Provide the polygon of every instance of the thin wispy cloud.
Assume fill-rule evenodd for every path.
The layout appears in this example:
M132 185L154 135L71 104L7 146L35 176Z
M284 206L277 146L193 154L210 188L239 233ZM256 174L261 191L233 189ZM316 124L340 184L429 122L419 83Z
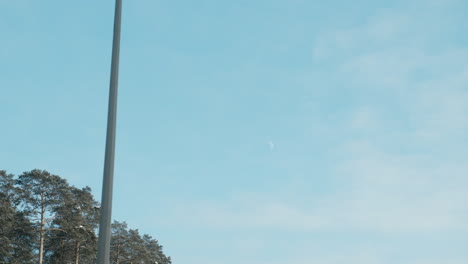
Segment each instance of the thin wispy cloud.
M339 70L330 74L337 78L336 74L348 80L357 93L374 93L375 100L370 99L366 105L357 105L340 123L328 124L332 129L351 132L354 136L345 136L341 143L331 150L336 156L333 168L323 177L332 177L337 185L335 192L310 196L304 193L304 199L310 203L304 206L304 201L281 201L272 193L245 194L239 193L229 199L217 202L192 203L188 206L193 217L190 222L182 223L196 227L209 227L219 230L269 230L312 233L319 232L358 232L380 234L393 234L405 237L415 234L427 234L445 232L468 232L466 207L468 196L465 191L468 187L468 161L459 158L460 153L467 154L466 150L459 149L453 154L445 148L448 142L463 141L468 122L467 86L467 67L460 62L465 60L468 49L459 47L435 50L420 45L435 38L429 29L418 35L423 26L414 15L396 9L378 13L369 19L368 23L357 27L328 32L318 37L314 52L315 58L323 62L333 60ZM293 257L288 263L397 263L388 259L388 253L376 253L383 249L368 247L361 256L349 256L341 258L318 258L311 256L295 261ZM435 259L420 257L402 263L462 263L463 259ZM295 189L281 189L285 193L294 193ZM269 141L270 151L274 148L273 142ZM179 212L184 212L188 207L182 206Z

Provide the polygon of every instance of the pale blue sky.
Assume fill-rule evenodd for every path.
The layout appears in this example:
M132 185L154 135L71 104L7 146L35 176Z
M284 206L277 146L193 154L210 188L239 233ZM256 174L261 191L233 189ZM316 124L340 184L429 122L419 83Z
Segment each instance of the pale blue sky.
M468 2L460 0L394 1L321 1L289 0L227 1L124 0L114 199L114 217L156 237L176 264L461 264L468 263L468 178L468 103L468 20ZM37 168L61 175L77 186L89 185L100 200L103 162L114 1L66 1L0 0L0 122L2 129L0 140L0 168L16 174Z

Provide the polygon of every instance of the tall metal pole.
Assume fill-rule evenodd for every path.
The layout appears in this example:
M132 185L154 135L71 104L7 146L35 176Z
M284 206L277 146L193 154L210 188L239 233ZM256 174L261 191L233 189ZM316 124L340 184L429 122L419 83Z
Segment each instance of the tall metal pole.
M109 264L110 260L110 241L111 235L112 201L114 165L115 147L116 123L117 99L119 63L121 22L121 16L122 0L116 0L115 10L113 42L111 67L110 86L108 111L107 134L106 139L105 160L103 178L103 183L101 205L100 215L99 234L97 264Z

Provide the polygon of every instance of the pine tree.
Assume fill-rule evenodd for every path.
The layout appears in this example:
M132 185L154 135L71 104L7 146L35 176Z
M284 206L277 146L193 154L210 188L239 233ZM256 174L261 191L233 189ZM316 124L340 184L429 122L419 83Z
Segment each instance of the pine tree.
M111 227L112 234L111 237L111 249L110 253L111 263L116 264L122 264L122 262L126 261L128 253L126 245L127 245L128 236L127 223L123 222L114 221Z
M149 263L167 264L171 264L171 260L170 257L165 256L163 252L163 246L159 245L157 240L154 239L150 236L144 233L143 238L143 242L147 250L148 254Z
M19 200L17 196L17 190L14 185L13 174L7 174L6 171L0 171L0 255L0 263L6 263L21 264L33 263L33 229L31 224L23 213L16 210L16 205L18 204Z
M97 239L95 232L98 225L98 204L94 199L91 193L91 189L88 187L81 189L74 187L69 187L63 198L62 204L54 209L55 217L52 223L51 233L49 231L49 241L46 248L52 253L47 257L49 263L63 263L68 262L77 264L80 263L90 263L94 262L96 253Z
M46 171L36 170L31 170L33 171L23 173L16 181L16 184L20 189L21 204L20 202L21 211L28 216L36 229L39 237L38 248L38 263L42 264L43 262L45 252L44 248L46 236L46 232L49 231L52 221L55 217L54 209L59 206L63 201L62 197L68 186L67 181L56 175L53 175Z
M126 222L121 222L115 221L112 225L111 254L111 264L152 264L156 263L161 264L171 264L171 258L165 256L162 250L162 246L159 245L157 240L146 234L141 236L138 229L128 229L128 226Z

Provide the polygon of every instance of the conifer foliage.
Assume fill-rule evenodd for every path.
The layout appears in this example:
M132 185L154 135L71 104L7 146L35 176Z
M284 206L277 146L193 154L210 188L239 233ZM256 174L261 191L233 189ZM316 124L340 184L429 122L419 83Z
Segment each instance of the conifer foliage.
M42 170L34 170L25 172L17 177L0 169L0 263L27 264L37 263L42 264L94 264L96 260L97 248L97 235L99 219L99 203L94 198L89 187L79 188L69 185L67 181L61 177ZM146 234L141 235L137 229L129 229L126 223L115 221L112 226L111 259L111 264L171 264L170 257L165 256L157 240Z

